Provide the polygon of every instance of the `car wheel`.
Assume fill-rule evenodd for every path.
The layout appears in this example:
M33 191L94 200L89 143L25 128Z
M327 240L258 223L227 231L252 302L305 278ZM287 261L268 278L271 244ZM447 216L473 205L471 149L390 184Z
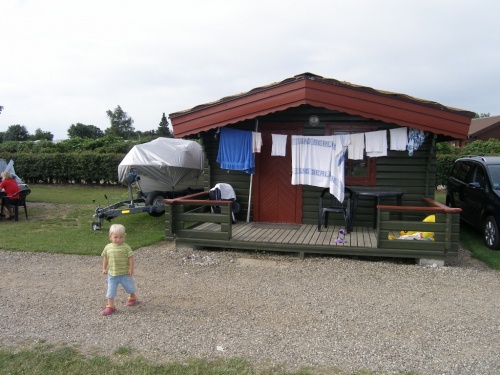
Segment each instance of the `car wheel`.
M499 249L500 245L500 234L498 230L498 226L493 216L488 216L483 224L483 234L486 245L491 249Z
M158 217L162 216L165 212L162 208L166 205L165 204L164 200L165 198L161 192L155 191L148 194L146 201L146 205L149 206L154 206L157 210L148 214L154 217ZM162 209L159 212L158 208Z

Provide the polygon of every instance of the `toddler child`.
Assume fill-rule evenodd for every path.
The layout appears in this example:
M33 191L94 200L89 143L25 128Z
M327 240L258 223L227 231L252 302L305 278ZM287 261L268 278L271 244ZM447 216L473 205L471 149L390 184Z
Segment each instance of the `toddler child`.
M106 245L101 255L103 259L102 273L107 274L108 282L107 295L106 293L107 303L106 308L102 311L102 315L108 315L113 314L116 310L114 303L114 299L117 293L118 284L121 284L122 286L129 295L126 304L128 306L134 306L137 301L135 292L136 288L133 277L134 267L133 251L128 244L124 243L126 233L124 225L118 224L114 224L110 226L109 234L110 244Z

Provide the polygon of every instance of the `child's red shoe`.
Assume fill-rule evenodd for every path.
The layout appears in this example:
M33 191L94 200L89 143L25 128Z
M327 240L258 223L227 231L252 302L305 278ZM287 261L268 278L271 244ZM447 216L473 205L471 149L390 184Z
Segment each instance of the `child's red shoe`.
M107 305L105 309L103 310L101 314L105 316L113 314L116 310L116 308L112 306Z

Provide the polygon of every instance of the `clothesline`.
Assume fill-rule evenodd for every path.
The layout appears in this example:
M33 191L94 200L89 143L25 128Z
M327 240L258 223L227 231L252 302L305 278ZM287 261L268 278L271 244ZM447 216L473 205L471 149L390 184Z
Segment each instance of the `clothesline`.
M402 128L389 129L390 137L390 144L387 143L387 130L384 130L349 134L351 141L348 145L348 159L353 160L363 160L365 152L367 157L378 157L387 156L387 150L400 151L407 151L411 157L414 151L418 149L425 140L425 133L420 130L411 128L401 127ZM272 147L271 156L286 156L286 148L287 136L280 134L272 134ZM252 151L256 153L260 152L262 144L261 132L252 132L254 146Z
M363 160L365 152L368 157L378 157L387 156L387 150L403 151L407 150L410 156L420 147L425 140L425 133L417 129L402 127L389 130L390 140L389 146L387 140L387 130L326 136L292 136L292 185L298 184L329 188L331 193L342 203L344 199L344 166L346 155L351 160ZM254 153L260 153L262 145L262 137L260 132L245 131L229 128L221 128L219 150L217 159L222 169L241 170L253 175L255 170ZM272 141L271 156L286 156L287 135L279 134L272 134Z

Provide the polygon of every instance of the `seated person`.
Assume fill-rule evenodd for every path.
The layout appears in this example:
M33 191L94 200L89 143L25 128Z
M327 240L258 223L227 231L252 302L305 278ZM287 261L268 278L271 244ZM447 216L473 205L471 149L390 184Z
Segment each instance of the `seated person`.
M20 188L18 184L9 171L5 171L1 173L0 191L1 189L3 192L2 199L4 208L6 208L6 211L1 213L3 215L8 215L10 216L5 216L7 220L13 219L13 209L12 204L16 204L16 202L19 197Z

